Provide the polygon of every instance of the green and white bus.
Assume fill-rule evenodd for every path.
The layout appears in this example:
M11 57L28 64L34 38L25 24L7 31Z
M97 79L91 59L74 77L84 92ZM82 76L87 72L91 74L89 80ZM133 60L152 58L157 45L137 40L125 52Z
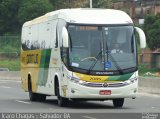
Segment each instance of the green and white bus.
M79 8L75 9L64 9L51 12L25 23L22 28L22 32L21 65L21 73L22 87L24 90L29 92L29 97L32 102L37 100L42 101L46 100L46 96L57 96L59 106L66 106L70 100L76 101L87 100L113 100L113 105L116 107L122 107L124 103L124 98L135 98L138 90L138 66L137 43L135 35L136 31L139 35L141 49L146 46L146 41L144 32L139 28L135 27L132 20L125 12L117 10L107 9L86 9Z

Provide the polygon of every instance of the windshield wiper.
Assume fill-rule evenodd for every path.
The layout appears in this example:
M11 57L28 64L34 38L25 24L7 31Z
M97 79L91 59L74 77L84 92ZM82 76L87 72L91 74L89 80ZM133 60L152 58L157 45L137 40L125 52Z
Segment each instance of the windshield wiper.
M119 72L121 74L123 74L123 71L122 70L115 60L109 52L109 50L107 40L106 41L106 48L107 52L105 50L105 53L107 53L107 61L108 63L109 57L110 56L111 61L112 61ZM105 63L104 66L105 68ZM103 32L102 31L102 33L103 33ZM104 56L105 58L105 55Z
M95 62L94 61L88 71L88 74L90 74L90 71L93 69L100 57L102 52L102 50L101 50L96 57L97 61L96 59Z
M110 56L111 61L112 61L119 72L120 74L124 74L123 71L117 63L111 54L107 53L110 54L107 56Z

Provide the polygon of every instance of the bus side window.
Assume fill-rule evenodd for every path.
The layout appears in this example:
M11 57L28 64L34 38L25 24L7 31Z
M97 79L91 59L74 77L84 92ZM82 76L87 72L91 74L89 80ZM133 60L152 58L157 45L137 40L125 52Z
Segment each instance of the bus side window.
M68 61L68 56L67 54L68 50L67 52L68 48L63 47L63 42L62 35L62 31L63 27L67 26L66 25L66 22L64 20L60 19L58 20L57 29L57 38L59 42L60 45L61 55L62 60L67 67ZM55 44L59 44L58 43L56 40L57 43Z
M57 23L56 30L56 39L55 44L55 48L58 48L58 27L57 29L58 25Z

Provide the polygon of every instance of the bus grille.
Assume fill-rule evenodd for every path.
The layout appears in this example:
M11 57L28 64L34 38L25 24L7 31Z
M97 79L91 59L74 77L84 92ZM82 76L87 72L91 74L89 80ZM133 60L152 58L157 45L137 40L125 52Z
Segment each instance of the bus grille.
M120 83L107 83L107 85L104 85L104 83L93 83L87 82L82 84L85 86L92 87L122 87L128 85L127 83L122 83L124 82Z

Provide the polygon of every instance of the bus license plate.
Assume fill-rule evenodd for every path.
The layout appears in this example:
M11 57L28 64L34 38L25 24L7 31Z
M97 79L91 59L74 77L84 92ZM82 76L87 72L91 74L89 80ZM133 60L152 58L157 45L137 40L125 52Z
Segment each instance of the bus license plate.
M102 95L111 95L111 90L100 90L99 94Z

